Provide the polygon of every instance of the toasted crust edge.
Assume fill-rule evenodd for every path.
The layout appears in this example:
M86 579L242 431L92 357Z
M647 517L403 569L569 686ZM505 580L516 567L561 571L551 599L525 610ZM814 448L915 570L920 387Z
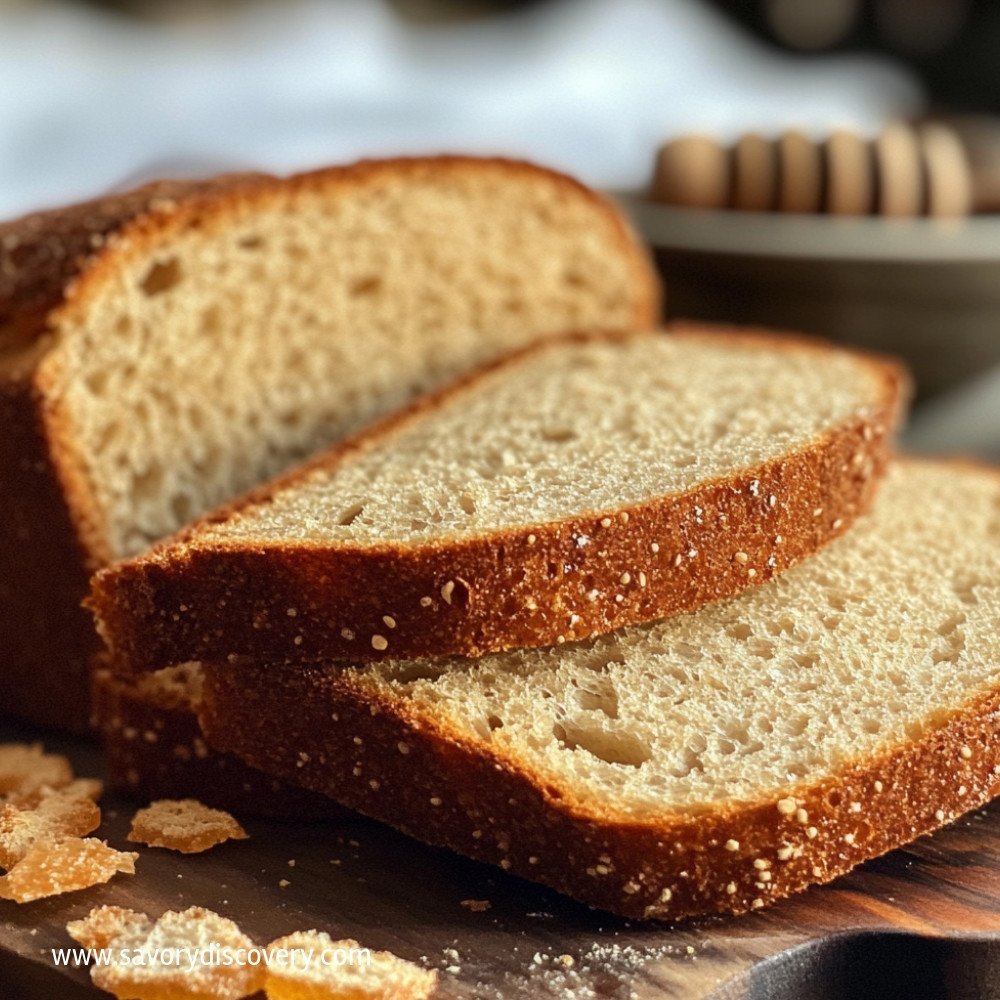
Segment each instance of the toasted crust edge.
M903 411L908 383L902 368L889 360L852 351L874 372L881 391L864 413L800 448L735 475L616 511L587 513L558 522L513 528L439 544L357 547L292 543L263 546L201 543L198 531L296 484L317 467L326 467L471 387L486 374L553 346L550 340L511 354L421 400L218 511L136 559L114 565L95 576L88 604L120 670L139 672L190 659L315 662L484 653L557 644L694 609L770 579L842 534L870 505L891 453L892 436ZM803 337L686 324L669 329L674 337L719 338L756 346L795 345L822 353L833 348ZM589 334L616 339L647 334Z
M208 741L260 769L324 794L427 843L448 848L548 886L589 905L630 918L673 921L712 913L737 914L757 909L845 873L858 864L907 843L980 806L1000 791L1000 688L986 692L954 710L939 727L870 759L856 760L826 780L791 787L769 802L737 803L645 823L600 812L512 762L479 749L464 735L415 712L403 699L388 698L347 671L208 665L201 721ZM796 811L788 815L777 802L793 797Z

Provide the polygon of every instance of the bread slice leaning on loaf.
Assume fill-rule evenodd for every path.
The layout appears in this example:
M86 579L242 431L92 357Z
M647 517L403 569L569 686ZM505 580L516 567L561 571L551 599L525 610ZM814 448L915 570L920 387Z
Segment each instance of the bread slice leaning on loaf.
M555 644L684 611L764 581L838 536L871 501L901 409L902 374L889 362L811 341L721 329L677 326L667 336L650 333L579 336L537 345L480 371L376 426L139 557L98 574L90 602L116 661L142 671L189 660L249 657L258 662L460 654Z
M759 588L687 615L562 647L493 655L477 660L397 660L357 667L208 664L201 719L208 741L263 770L323 793L434 845L444 845L623 916L667 919L753 909L834 877L982 805L1000 788L1000 470L906 460L892 469L871 513L820 553Z
M132 192L0 225L0 707L34 721L83 729L87 720L86 659L98 646L90 617L80 608L90 572L110 561L134 554L203 513L428 389L540 336L584 327L627 329L657 321L657 285L644 252L611 205L567 177L519 162L445 157L364 163L281 179L253 174L204 182L154 184Z

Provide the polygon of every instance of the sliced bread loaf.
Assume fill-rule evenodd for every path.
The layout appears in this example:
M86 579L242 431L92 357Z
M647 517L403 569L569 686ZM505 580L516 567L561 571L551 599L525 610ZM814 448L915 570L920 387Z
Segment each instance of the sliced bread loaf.
M829 346L767 335L682 327L667 336L644 333L569 338L540 345L491 366L376 426L134 560L97 575L91 603L116 660L142 670L182 661L249 657L258 662L459 654L559 643L683 611L765 581L843 532L872 497L901 408L901 374L893 364Z
M444 845L625 916L670 919L715 911L744 912L831 878L979 806L1000 790L1000 480L997 470L908 461L893 468L871 513L844 537L766 585L693 613L564 647L494 655L477 660L390 661L362 666L208 665L201 723L211 743L262 769L325 794L432 844Z
M584 327L627 329L657 320L657 288L644 253L611 206L567 177L520 163L447 157L366 163L283 179L252 175L191 184L159 183L127 194L0 225L0 706L35 721L83 728L87 720L86 660L97 645L92 622L80 606L89 573L107 561L134 554L212 507L429 388L539 336Z

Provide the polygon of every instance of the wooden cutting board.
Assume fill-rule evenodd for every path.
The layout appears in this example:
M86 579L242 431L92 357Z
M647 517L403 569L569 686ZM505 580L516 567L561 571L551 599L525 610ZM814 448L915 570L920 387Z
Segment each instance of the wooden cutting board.
M870 863L834 883L740 919L712 919L675 927L630 923L595 912L500 871L418 843L370 821L302 825L247 822L250 838L192 856L142 847L135 877L119 876L105 886L21 906L0 900L0 999L5 1000L68 1000L105 995L92 990L86 969L54 968L49 949L70 946L64 924L104 902L158 914L166 909L201 904L234 919L260 944L291 931L314 927L439 968L441 998L636 998L823 1000L851 997L976 1000L1000 996L1000 802L906 848ZM105 821L98 835L122 849L134 805L111 797L103 803ZM98 750L82 741L46 739L46 747L70 754L80 775L100 774ZM0 740L37 738L31 731L0 727ZM488 910L471 909L469 901L489 901Z

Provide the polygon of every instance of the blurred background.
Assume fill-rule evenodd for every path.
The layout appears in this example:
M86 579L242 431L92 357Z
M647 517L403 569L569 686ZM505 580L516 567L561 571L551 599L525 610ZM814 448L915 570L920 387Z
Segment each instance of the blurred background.
M657 248L672 307L683 314L794 326L912 355L922 395L910 442L920 447L1000 456L1000 222L990 214L944 225L931 220L811 219L810 224L774 213L698 212L650 204L646 196L658 147L670 137L697 131L729 144L748 130L772 136L792 127L818 142L837 128L872 137L889 121L929 114L1000 113L1000 5L986 0L525 0L518 2L437 0L0 0L0 218L75 200L162 175L197 175L244 167L286 172L366 156L448 151L522 155L571 172L599 188L622 194L638 225Z

